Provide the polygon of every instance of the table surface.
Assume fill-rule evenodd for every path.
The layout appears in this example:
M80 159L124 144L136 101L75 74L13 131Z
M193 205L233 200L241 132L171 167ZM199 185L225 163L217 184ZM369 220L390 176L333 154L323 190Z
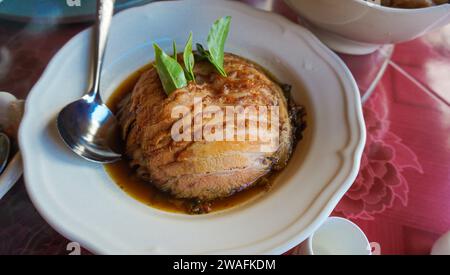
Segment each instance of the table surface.
M413 41L396 45L391 58L387 59L380 53L364 56L340 55L352 71L362 91L366 90L376 77L383 62L389 62L385 72L373 93L363 107L368 136L359 175L354 184L337 206L333 214L351 219L362 228L371 242L376 242L380 245L382 254L429 254L434 242L450 229L450 25ZM21 23L0 19L0 90L12 92L19 98L24 98L38 79L51 58L69 39L90 25L83 23L69 25ZM44 221L30 202L22 178L0 202L0 254L70 254L66 247L70 241L61 236ZM294 21L296 17L281 0L242 0L253 6L279 13ZM296 254L297 250L293 249L287 254ZM90 253L84 250L83 254Z

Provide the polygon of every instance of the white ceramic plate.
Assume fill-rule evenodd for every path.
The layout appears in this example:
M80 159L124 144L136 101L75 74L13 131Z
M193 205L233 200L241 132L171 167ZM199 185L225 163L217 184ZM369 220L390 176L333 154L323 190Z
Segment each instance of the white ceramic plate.
M182 47L190 31L193 31L195 42L204 42L212 22L223 15L231 15L233 19L227 50L254 60L268 69L281 81L293 85L294 99L307 107L309 124L305 140L300 143L289 165L278 178L276 188L266 195L250 203L227 211L199 216L192 216L168 213L147 206L126 195L108 176L101 165L89 163L71 153L59 139L55 126L55 117L62 107L79 97L87 89L88 53L90 30L82 32L65 45L54 58L28 97L25 116L20 131L20 145L23 153L27 189L34 204L44 218L58 231L70 240L76 241L92 252L101 254L124 253L202 253L276 254L285 252L307 238L327 217L355 179L365 140L365 130L357 87L350 73L343 63L308 31L277 15L259 11L236 2L203 0L199 1L159 2L121 12L114 17L105 63L102 82L103 97L107 98L128 75L153 59L152 42L156 41L169 51L172 38Z

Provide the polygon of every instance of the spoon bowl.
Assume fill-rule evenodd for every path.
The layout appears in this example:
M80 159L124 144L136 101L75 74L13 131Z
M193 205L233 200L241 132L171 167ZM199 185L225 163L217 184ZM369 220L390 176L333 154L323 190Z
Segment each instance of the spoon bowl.
M7 135L3 133L0 133L0 174L2 173L6 166L9 158L11 144L9 139Z
M115 117L105 104L90 99L89 95L66 106L59 114L57 120L57 124L59 132L65 143L76 153L82 157L93 162L106 163L117 161L121 158L120 150L121 151L119 131L117 121Z

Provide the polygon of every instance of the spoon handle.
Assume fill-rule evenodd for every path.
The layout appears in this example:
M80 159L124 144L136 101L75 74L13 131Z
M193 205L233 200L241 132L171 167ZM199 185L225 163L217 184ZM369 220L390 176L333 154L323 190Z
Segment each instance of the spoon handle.
M89 93L90 97L96 100L100 100L99 91L101 70L102 68L104 56L108 38L109 30L111 23L114 10L114 6L115 0L97 0L97 18L96 31L94 59L93 76L93 86Z

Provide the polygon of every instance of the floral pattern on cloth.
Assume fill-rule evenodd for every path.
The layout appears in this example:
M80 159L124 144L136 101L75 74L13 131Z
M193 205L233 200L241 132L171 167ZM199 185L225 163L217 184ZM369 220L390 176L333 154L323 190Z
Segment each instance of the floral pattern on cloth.
M408 203L408 197L409 187L404 175L405 169L413 169L423 174L422 167L418 161L416 154L408 147L402 143L402 139L392 132L390 130L389 114L386 99L383 94L376 92L369 101L363 107L363 111L366 124L367 134L366 144L361 161L361 165L359 174L356 180L350 189L345 195L335 209L335 213L342 215L347 218L354 219L373 220L375 214L383 212L387 209L392 207L397 199L405 207Z

